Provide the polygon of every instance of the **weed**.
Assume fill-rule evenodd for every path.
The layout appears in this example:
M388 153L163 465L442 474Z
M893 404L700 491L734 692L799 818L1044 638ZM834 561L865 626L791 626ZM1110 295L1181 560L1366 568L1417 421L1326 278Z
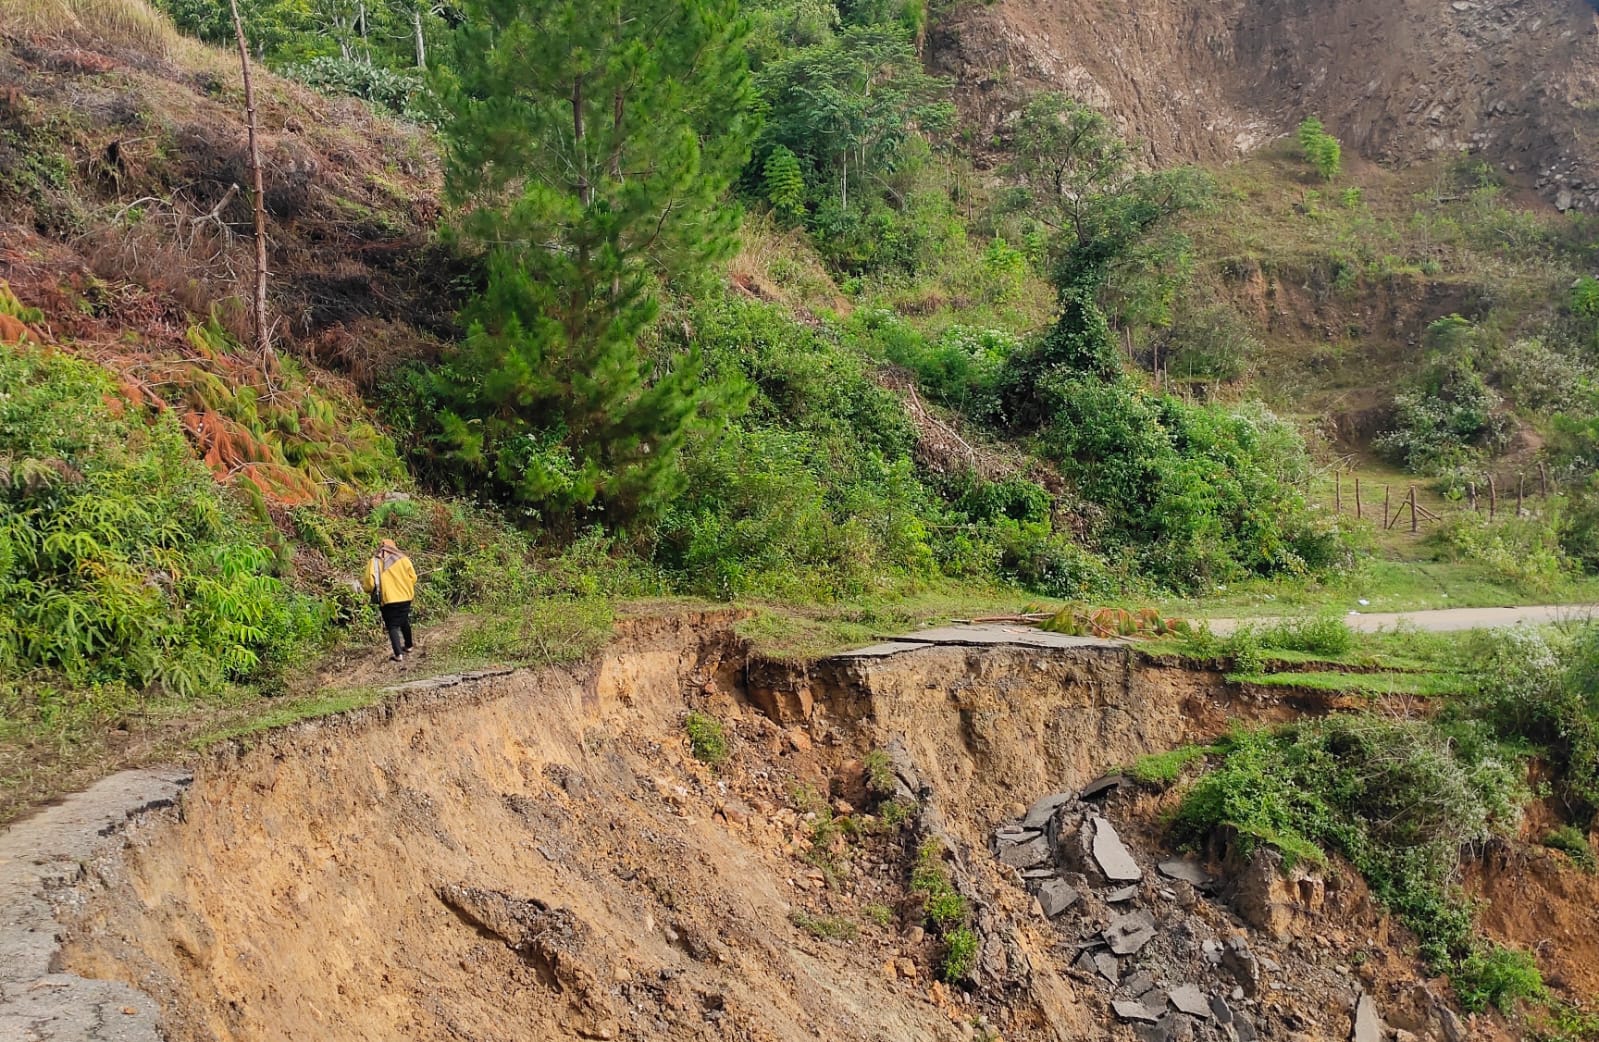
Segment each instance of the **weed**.
M696 711L691 711L684 716L683 727L688 738L692 755L700 761L713 766L719 765L727 759L730 751L729 742L722 724L712 716Z
M832 915L813 915L797 909L790 916L791 922L797 927L822 940L843 941L854 939L858 932L857 925L845 917Z
M867 787L871 794L880 799L887 799L892 797L897 787L897 781L888 752L881 749L874 749L867 753L863 761Z
M1324 861L1326 850L1336 849L1353 862L1379 898L1420 937L1423 955L1439 969L1456 968L1473 950L1472 915L1452 887L1462 849L1514 824L1526 794L1518 775L1519 762L1477 727L1462 723L1448 729L1429 721L1399 721L1370 716L1338 716L1273 732L1239 733L1228 738L1220 765L1196 783L1177 812L1178 833L1197 838L1222 825L1235 830L1243 846L1272 845L1288 860Z
M1492 944L1486 944L1473 949L1450 975L1451 982L1466 1009L1475 1013L1491 1007L1507 1014L1512 1013L1519 1002L1544 1000L1548 994L1536 962L1528 952Z
M1548 832L1543 838L1543 845L1566 853L1575 865L1587 873L1592 873L1599 868L1599 862L1585 832L1567 823Z
M913 819L916 812L916 805L911 801L893 797L878 806L878 818L885 830L897 830Z
M943 860L943 848L936 840L928 840L919 847L911 879L911 892L924 898L925 912L929 921L943 933L947 933L966 921L969 911L965 898L955 889Z
M882 928L888 928L894 919L894 913L888 906L878 903L864 905L861 909L862 915L869 921Z
M978 936L970 926L961 925L944 933L945 953L939 968L941 978L947 982L956 983L969 980L976 966L980 945Z

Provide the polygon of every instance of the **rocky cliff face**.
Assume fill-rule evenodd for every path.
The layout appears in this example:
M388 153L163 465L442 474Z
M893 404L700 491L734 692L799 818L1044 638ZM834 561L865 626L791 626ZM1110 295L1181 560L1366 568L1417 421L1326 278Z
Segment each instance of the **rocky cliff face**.
M1477 154L1536 186L1565 208L1599 208L1599 174L1590 173L1599 154L1599 20L1588 0L1161 0L1136 4L1111 0L1071 4L1055 0L1005 0L961 5L928 36L928 61L956 80L963 113L985 137L1000 136L1028 93L1042 89L1065 90L1113 114L1125 131L1141 139L1151 162L1214 161L1247 153L1288 132L1304 116L1319 115L1351 151L1390 164L1461 152Z

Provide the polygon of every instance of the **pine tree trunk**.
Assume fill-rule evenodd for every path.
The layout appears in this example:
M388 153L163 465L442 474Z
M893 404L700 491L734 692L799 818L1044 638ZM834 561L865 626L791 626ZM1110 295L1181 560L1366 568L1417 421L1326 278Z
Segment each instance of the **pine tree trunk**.
M424 71L427 67L426 46L423 25L422 10L419 4L412 9L416 67Z
M247 42L239 12L237 0L229 0L240 54L245 98L250 166L253 179L255 255L253 317L256 346L263 372L269 373L273 358L267 314L267 259L263 177L257 133L257 121Z

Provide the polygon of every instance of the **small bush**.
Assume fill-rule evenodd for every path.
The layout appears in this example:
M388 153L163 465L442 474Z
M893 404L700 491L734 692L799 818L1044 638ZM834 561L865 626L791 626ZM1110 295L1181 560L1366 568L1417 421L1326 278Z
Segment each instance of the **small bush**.
M867 788L872 795L880 799L892 797L898 786L897 778L893 770L891 759L886 751L881 749L872 749L865 757L863 762Z
M1592 873L1599 867L1599 863L1586 834L1574 826L1568 824L1557 827L1546 834L1542 841L1545 846L1566 853L1575 865L1587 872Z
M1449 976L1464 1009L1477 1013L1491 1007L1507 1014L1513 1012L1520 1001L1544 1001L1548 993L1535 960L1529 952L1488 944L1474 949Z
M1321 615L1305 618L1282 620L1266 628L1260 635L1260 644L1266 648L1330 656L1342 656L1354 648L1354 634L1342 618L1335 615Z
M1462 850L1514 825L1526 796L1518 761L1477 727L1458 722L1450 729L1429 721L1403 721L1362 715L1332 717L1275 731L1232 735L1217 766L1193 785L1175 817L1178 835L1198 839L1221 826L1235 831L1244 850L1264 845L1278 849L1287 860L1323 861L1328 850L1340 851L1363 874L1374 894L1420 937L1423 956L1438 969L1455 968L1473 949L1472 913L1453 889Z
M966 900L955 888L943 863L941 846L935 841L929 840L919 848L911 879L911 892L924 898L926 918L944 934L966 922L969 910Z
M878 903L862 906L861 913L866 919L879 927L886 928L893 922L894 913L888 906Z
M724 729L720 722L713 717L697 711L691 711L684 718L683 727L688 738L692 755L702 762L714 766L726 761L730 751L729 743Z
M1333 181L1341 172L1341 146L1337 138L1327 132L1318 117L1309 117L1299 125L1297 135L1302 154L1306 160L1324 180Z
M944 935L945 953L939 968L941 978L947 982L956 983L970 980L975 969L980 948L979 938L971 927L963 925L949 931Z

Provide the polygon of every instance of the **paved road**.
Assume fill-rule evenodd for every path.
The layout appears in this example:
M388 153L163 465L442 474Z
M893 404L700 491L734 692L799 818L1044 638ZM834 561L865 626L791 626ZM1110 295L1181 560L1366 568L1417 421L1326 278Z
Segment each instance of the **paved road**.
M1599 605L1541 605L1486 608L1447 609L1394 613L1366 613L1350 612L1345 617L1346 623L1356 631L1371 632L1381 629L1391 629L1402 622L1421 630L1433 632L1450 632L1574 621L1589 621L1599 615ZM1211 619L1208 623L1214 633L1228 634L1245 622L1270 622L1275 620Z

